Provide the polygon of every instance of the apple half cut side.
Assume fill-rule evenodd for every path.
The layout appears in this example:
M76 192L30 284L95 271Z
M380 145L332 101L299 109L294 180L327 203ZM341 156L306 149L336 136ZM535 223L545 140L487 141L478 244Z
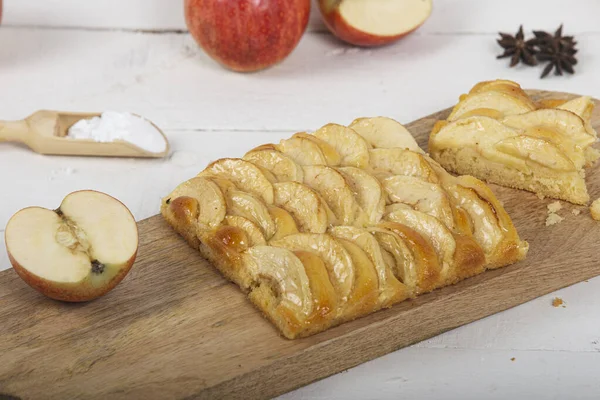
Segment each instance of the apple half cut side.
M332 33L343 41L360 46L378 46L391 43L416 30L428 19L432 11L432 0L319 0L319 5L325 24Z
M39 207L30 207L22 209L12 216L7 225L5 233L6 246L10 262L17 273L26 283L48 297L58 300L72 302L80 302L92 300L109 292L122 280L129 271L135 260L138 248L138 230L134 217L125 205L113 197L97 191L86 190L71 193L66 196L57 210L51 210Z

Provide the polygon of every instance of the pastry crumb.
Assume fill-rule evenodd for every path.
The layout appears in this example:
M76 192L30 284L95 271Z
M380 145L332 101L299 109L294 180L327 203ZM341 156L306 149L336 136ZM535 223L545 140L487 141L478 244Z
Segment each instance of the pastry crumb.
M591 204L590 209L591 215L594 220L600 221L600 198L598 198Z
M510 360L514 362L516 359L515 357L512 357Z
M564 309L565 305L564 307L564 301L560 298L559 297L555 297L552 301L552 306L555 307L563 306Z
M572 214L578 216L576 215L580 215L581 211L582 210L577 209L573 209L572 212Z
M546 226L549 226L554 225L563 221L565 219L564 218L554 213L550 213L547 218L546 221Z
M555 213L562 209L562 205L561 204L559 201L555 201L555 202L548 204L547 208L549 213Z
M544 195L540 193L536 193L536 195L540 200L544 200L545 198L545 196Z

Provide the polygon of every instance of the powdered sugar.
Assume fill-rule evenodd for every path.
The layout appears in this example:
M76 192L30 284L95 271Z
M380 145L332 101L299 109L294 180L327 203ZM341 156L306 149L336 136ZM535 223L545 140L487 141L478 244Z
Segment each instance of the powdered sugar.
M129 113L123 113L112 111L104 111L101 116L81 120L76 123L69 129L67 137L75 139L89 139L99 142L112 142L116 140L123 140L135 145L149 152L158 153L166 150L166 143L164 138L160 132L147 120Z

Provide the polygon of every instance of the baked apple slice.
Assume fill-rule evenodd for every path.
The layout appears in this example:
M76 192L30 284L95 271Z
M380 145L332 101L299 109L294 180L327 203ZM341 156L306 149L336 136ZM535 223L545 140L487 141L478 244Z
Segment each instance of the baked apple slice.
M433 183L438 183L437 175L433 169L422 154L409 150L398 148L380 148L378 149L373 149L369 151L370 161L370 167L376 170L389 172L394 175L414 176Z
M206 177L218 177L227 179L234 183L240 190L253 194L262 199L268 204L273 204L273 188L272 183L276 181L275 177L269 172L250 162L240 159L230 159L221 159L210 164L199 176Z
M302 325L311 315L313 311L313 298L308 277L306 273L304 265L299 258L287 249L269 246L255 246L243 252L241 266L238 271L240 285L249 292L249 297L282 332L287 338L294 338L303 330Z
M323 260L328 271L329 277L340 298L342 307L349 300L354 286L355 274L352 260L349 254L342 245L330 236L326 234L298 233L300 234L291 235L279 240L270 242L271 246L284 248L294 251L308 251L316 254Z
M283 140L277 145L277 149L292 159L298 164L302 166L309 165L327 165L328 163L327 159L320 147L316 142L303 136L294 135L291 138Z
M341 157L340 165L361 168L366 168L369 164L369 155L368 151L370 147L366 140L359 135L352 129L342 125L336 124L328 124L314 132L314 136L326 142L334 148Z
M291 234L300 233L296 222L292 215L287 211L282 208L274 206L269 206L269 212L273 221L275 225L275 232L271 240L276 240L284 237Z
M294 218L301 232L323 233L327 230L328 226L334 222L335 218L328 213L328 207L318 194L307 186L301 183L289 181L274 184L275 194L275 205L289 212Z
M116 199L104 193L88 190L71 193L65 197L58 209L52 210L39 207L31 207L23 209L14 214L8 222L5 233L6 248L10 262L17 273L26 283L43 294L53 299L71 302L81 302L93 300L109 292L126 276L135 260L138 248L138 230L134 218L126 206Z
M355 223L362 225L367 218L355 199L353 193L345 179L341 173L330 167L319 165L313 166L304 166L304 183L322 196L335 215L338 222L343 225L352 225Z
M423 153L423 151L418 145L411 133L400 123L390 118L384 117L374 117L370 118L359 118L354 120L349 126L351 128L366 140L372 148L393 148L397 147Z
M236 227L244 231L248 240L248 246L251 247L259 245L267 245L266 240L264 235L260 227L250 220L244 217L235 215L227 215L224 221L226 225Z
M269 171L274 175L278 182L292 181L303 182L303 169L293 159L278 151L275 145L271 144L267 144L256 148L250 151L244 155L243 159L261 167Z
M447 194L440 185L432 183L410 176L405 176L395 175L383 180L382 184L389 196L390 200L394 203L401 203L410 205L415 209L438 219L450 229L454 231L454 218L451 204Z
M296 138L305 139L310 141L316 144L320 149L326 160L326 165L333 166L338 166L341 161L341 157L334 147L325 141L313 135L309 134L305 132L301 132L293 134L292 138Z
M388 264L381 248L374 236L365 229L348 226L338 226L333 228L328 232L337 239L344 239L353 243L363 250L375 267L378 281L379 302L383 307L387 307L395 303L403 300L407 298L407 288L395 277L392 269Z
M366 215L366 219L365 223L372 224L378 223L382 218L385 207L385 195L380 182L373 176L364 170L353 167L342 167L337 169L344 177L350 189L353 193L358 204L362 210Z

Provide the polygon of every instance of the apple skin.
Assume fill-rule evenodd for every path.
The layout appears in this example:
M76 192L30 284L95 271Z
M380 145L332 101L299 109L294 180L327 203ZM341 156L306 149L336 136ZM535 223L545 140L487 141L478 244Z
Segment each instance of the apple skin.
M138 232L136 249L132 256L121 266L119 272L112 277L105 285L98 287L91 285L88 278L80 282L72 283L64 283L49 281L29 271L20 265L10 252L8 243L5 231L5 245L10 263L18 276L30 286L44 295L55 300L67 302L85 302L93 300L106 294L116 287L124 278L128 274L136 259L139 249L139 232ZM129 209L118 199L105 193L92 190L80 190L68 194L70 195L80 192L96 192L105 195L118 202L129 212L131 218L135 220ZM38 207L27 207L16 212L13 216L30 208L40 208Z
M89 284L87 280L75 283L60 283L48 281L30 272L21 266L9 253L8 256L15 272L30 286L44 295L55 300L67 302L85 302L93 300L106 294L116 287L123 279L127 275L135 261L137 255L137 251L120 270L107 284L101 287L95 287Z
M344 42L354 45L364 47L375 47L390 44L413 32L423 25L426 19L420 24L411 30L402 33L397 35L389 36L380 36L374 35L355 29L346 22L339 12L337 6L337 2L330 0L319 0L319 8L325 24L332 34Z
M264 69L274 65L286 58L296 47L307 27L311 8L311 0L185 0L184 4L185 20L191 35L210 57L225 67L238 72L252 72Z

